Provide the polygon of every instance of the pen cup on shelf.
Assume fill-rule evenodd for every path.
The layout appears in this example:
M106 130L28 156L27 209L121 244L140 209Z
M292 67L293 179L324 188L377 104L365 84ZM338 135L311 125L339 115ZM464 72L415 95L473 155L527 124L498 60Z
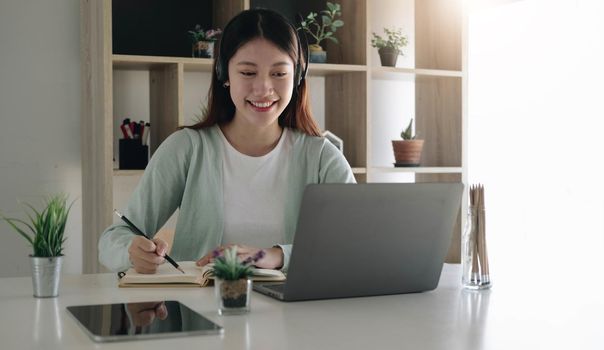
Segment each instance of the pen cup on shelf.
M140 139L119 139L119 169L143 169L147 166L149 155L148 146L142 144Z
M466 224L462 237L462 284L464 288L471 289L486 289L491 287L490 275L486 241L485 234L484 187L481 186L477 187L472 187L470 191L471 203L468 209Z

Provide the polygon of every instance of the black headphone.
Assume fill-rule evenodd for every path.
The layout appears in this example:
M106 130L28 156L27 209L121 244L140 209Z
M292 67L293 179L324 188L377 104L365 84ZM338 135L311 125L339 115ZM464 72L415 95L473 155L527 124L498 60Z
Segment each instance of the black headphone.
M295 66L296 89L300 85L305 78L308 70L309 54L307 39L305 34L300 35L294 25L282 15L284 20L292 29L296 36L298 51L298 61ZM222 40L219 46L218 56L216 60L215 70L218 81L225 82L228 80L228 62L224 61L225 54L223 50ZM303 71L301 68L301 58L303 54L305 58ZM229 27L233 21L231 20L226 26L223 33L227 32ZM299 21L302 21L302 16L298 14ZM301 42L301 38L304 38L304 46Z

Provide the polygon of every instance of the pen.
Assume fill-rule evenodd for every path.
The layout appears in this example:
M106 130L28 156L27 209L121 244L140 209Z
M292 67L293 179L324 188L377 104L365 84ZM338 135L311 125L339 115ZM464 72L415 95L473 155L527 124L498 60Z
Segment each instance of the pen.
M134 230L135 233L146 238L150 240L150 238L139 229L125 216L114 209L115 214L123 220L130 228ZM185 273L173 259L166 254L164 257L171 264L177 269L184 274Z

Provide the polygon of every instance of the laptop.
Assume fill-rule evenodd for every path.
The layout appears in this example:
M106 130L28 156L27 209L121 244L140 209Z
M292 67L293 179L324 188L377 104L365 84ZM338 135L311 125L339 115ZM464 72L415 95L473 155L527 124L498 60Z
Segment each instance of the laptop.
M291 301L370 296L419 292L432 290L437 287L445 258L450 245L455 224L458 216L463 188L461 183L373 183L369 184L314 184L306 187L303 197L286 281L281 283L254 283L254 290L283 301Z

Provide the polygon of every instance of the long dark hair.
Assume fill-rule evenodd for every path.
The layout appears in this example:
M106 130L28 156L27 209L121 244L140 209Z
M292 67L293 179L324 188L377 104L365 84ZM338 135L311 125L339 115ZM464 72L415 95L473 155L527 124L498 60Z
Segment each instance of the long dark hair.
M305 68L307 64L302 47L305 43L301 43L294 27L285 17L277 12L266 9L250 9L242 12L232 18L226 26L221 38L217 57L214 62L211 85L208 94L208 106L201 122L187 127L193 129L206 128L210 126L228 124L235 116L235 106L231 98L229 89L222 86L228 78L228 63L240 47L253 39L260 38L268 40L291 57L295 65L294 89L291 100L278 119L279 126L292 128L313 136L320 136L320 130L311 113L308 96L306 79L304 79ZM298 85L298 75L302 75Z

